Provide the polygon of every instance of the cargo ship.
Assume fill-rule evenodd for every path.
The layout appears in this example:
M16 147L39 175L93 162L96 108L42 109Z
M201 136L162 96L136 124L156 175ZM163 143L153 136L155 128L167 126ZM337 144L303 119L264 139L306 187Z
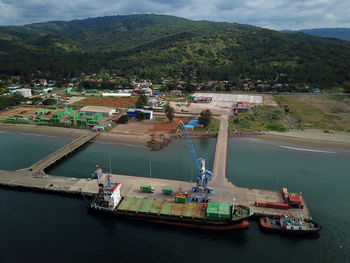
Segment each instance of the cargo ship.
M144 198L121 196L120 192L121 184L111 182L108 176L107 185L99 184L99 193L92 201L90 205L90 209L110 213L117 216L135 220L144 221L177 226L213 230L223 230L240 229L249 227L249 224L246 219L254 214L250 207L232 204L216 203L211 202L207 203L188 202L185 195L180 193L175 196L175 200Z
M260 217L260 225L262 229L268 231L278 233L288 234L303 235L317 234L321 230L321 226L317 223L311 220L305 219L300 216L290 215L292 216L286 216L264 217Z

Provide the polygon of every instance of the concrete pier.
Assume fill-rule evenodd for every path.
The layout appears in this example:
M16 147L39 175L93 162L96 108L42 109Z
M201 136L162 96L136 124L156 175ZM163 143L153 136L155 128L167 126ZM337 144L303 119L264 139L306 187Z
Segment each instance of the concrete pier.
M102 132L90 132L88 133L83 135L71 142L66 145L55 152L51 154L39 161L35 163L30 167L28 169L33 175L34 176L40 176L44 175L44 170L48 168L55 163L59 161L63 158L67 156L86 143L97 136L97 135L101 133Z

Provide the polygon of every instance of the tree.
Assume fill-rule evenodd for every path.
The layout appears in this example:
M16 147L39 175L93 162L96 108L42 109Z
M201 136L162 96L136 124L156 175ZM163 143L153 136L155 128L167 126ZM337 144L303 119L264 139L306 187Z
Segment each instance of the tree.
M31 103L34 105L36 105L43 101L44 100L40 97L35 97L31 99Z
M169 120L170 121L172 121L174 119L175 115L174 112L175 114L175 109L169 105L167 105L165 109L165 113L167 117Z
M50 99L47 99L42 102L44 106L45 105L53 105L57 104L57 101L54 99L48 98Z
M136 115L136 119L139 121L146 119L146 114L145 113L141 111L142 112L138 112Z
M199 120L201 124L203 124L205 128L210 122L210 121L212 114L210 110L208 109L204 109L206 110L202 110L202 112L200 114Z
M146 104L147 104L148 100L147 96L143 94L141 94L141 95L136 102L135 105L136 108L143 109Z
M111 90L115 88L115 84L112 82L108 80L103 80L105 81L102 81L101 85L101 89L109 89Z
M127 115L123 115L118 119L118 123L123 124L127 123L129 119L129 116Z

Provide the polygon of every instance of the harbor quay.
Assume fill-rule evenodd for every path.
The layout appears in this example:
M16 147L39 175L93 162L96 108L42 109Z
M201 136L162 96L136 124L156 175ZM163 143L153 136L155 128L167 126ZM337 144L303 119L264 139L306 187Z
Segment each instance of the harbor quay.
M0 186L10 188L25 189L33 191L41 191L62 194L67 194L79 196L85 198L90 198L98 194L100 183L105 184L107 180L105 172L99 179L78 178L46 175L45 170L61 160L98 135L99 134L91 132L81 136L75 140L29 167L24 169L13 171L6 171L0 170ZM227 116L220 116L221 124L218 135L213 168L213 177L209 184L214 193L211 197L213 202L242 205L251 207L256 216L276 216L289 215L294 212L302 213L305 219L313 219L301 194L290 194L299 196L304 205L299 208L280 209L263 207L256 207L256 201L263 201L277 203L285 203L284 197L282 192L276 191L237 187L226 178L226 165L227 145L228 131L227 133L228 120ZM154 178L111 174L111 181L121 183L121 193L123 196L158 199L174 200L176 192L180 191L190 193L194 183L192 182ZM148 193L140 191L140 184L150 185L155 188L154 193ZM173 188L174 193L170 195L166 195L162 194L162 188Z
M105 174L99 179L94 179L76 178L57 176L48 176L46 179L34 177L29 173L22 171L6 171L0 170L0 186L10 188L59 194L74 195L83 198L90 198L98 193L98 184L101 183L105 184L107 180ZM232 204L233 200L236 204L249 206L253 209L256 216L270 215L287 215L291 212L302 212L305 219L312 219L305 202L303 209L295 209L283 210L270 208L256 207L254 205L256 200L264 200L272 202L283 202L281 192L257 189L243 188L228 184L227 186L217 187L213 187L214 190L213 201L216 202ZM121 183L121 193L123 196L158 199L174 200L175 194L171 195L162 195L162 188L167 187L171 187L175 190L181 188L183 192L190 192L194 183L182 181L153 178L111 174L111 180L115 182ZM147 193L140 191L140 184L148 184L155 188L155 193Z

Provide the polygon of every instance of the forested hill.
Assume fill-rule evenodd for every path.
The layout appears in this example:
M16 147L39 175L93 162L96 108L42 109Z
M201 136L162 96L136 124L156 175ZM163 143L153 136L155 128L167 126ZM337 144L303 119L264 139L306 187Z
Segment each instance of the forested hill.
M138 74L144 77L156 78L169 76L192 75L195 71L198 80L232 79L244 74L256 79L270 79L278 73L285 73L296 82L312 83L324 86L350 79L350 43L345 41L315 37L301 33L287 34L248 25L202 21L193 21L172 16L154 15L132 15L128 16L113 16L71 21L67 22L57 21L20 26L0 27L0 74L17 74L28 75L37 69L62 76L71 76L83 71L87 73L99 71L103 69L116 71L122 74Z
M332 38L336 38L338 39L350 41L350 28L317 28L313 29L295 30L283 30L279 32L284 33L292 33L301 32L312 35L317 36Z

